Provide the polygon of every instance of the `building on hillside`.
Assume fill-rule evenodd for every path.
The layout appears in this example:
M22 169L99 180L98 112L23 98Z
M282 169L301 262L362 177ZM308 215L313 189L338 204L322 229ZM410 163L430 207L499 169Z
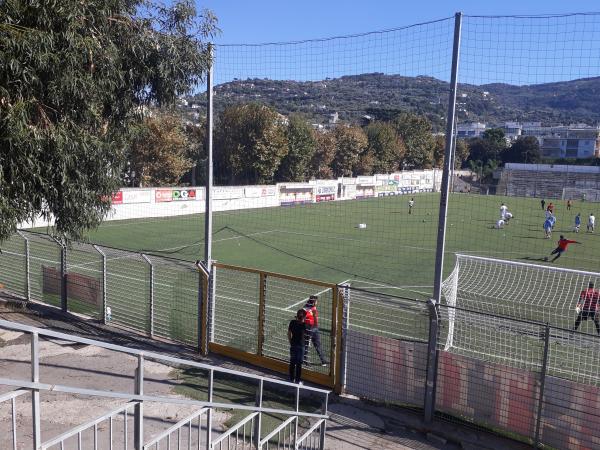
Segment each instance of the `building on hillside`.
M538 123L532 123L527 126L523 125L523 135L530 136L535 136L540 144L540 149L544 158L573 158L582 159L587 158L600 157L600 127L595 127L584 124L580 124L562 125L550 127L543 127Z
M477 122L470 123L458 124L456 128L457 130L457 137L462 139L466 138L470 138L481 137L484 132L485 132L486 128L486 124Z

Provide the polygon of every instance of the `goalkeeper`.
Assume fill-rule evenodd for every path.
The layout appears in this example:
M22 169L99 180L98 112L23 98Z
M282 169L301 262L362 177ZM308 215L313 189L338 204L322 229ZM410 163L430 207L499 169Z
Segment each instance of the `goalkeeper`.
M577 331L582 321L585 320L592 319L594 322L598 336L600 333L600 323L598 317L598 309L600 298L600 292L594 288L594 283L590 282L587 289L581 291L578 303L577 302L576 310L578 314L574 326L574 330Z

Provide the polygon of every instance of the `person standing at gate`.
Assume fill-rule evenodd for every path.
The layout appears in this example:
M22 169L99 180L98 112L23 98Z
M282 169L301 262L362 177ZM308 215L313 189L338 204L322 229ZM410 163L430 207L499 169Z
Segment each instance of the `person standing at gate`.
M306 317L305 321L307 328L307 332L305 340L304 356L306 361L308 361L308 348L311 341L320 359L322 366L326 366L329 362L324 358L321 347L320 335L318 325L318 309L317 311L318 297L312 294L303 309L306 313Z
M290 321L288 328L288 338L290 345L290 354L289 375L291 383L300 383L302 366L304 354L305 346L304 344L307 327L305 322L306 314L304 309L297 310L296 318Z

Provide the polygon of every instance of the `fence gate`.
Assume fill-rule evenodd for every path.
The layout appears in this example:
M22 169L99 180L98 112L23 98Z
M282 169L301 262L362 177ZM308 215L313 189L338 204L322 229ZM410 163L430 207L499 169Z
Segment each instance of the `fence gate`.
M208 312L209 322L208 330L210 351L283 373L288 373L289 345L287 337L288 323L295 318L296 311L304 306L311 295L318 295L319 326L322 350L327 364L323 366L312 344L309 346L307 361L303 368L302 379L333 388L338 370L337 361L341 329L337 325L336 315L341 314L342 303L336 285L308 279L224 264L214 263L213 268L214 310Z

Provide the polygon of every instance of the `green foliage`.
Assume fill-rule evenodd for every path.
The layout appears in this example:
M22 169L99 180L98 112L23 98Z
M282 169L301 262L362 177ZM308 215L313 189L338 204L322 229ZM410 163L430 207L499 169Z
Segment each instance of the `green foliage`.
M219 182L229 184L263 184L272 183L276 172L283 158L288 152L286 130L283 119L278 113L266 106L258 104L243 104L227 108L220 116L215 135L215 177Z
M215 107L220 110L234 103L250 101L258 96L282 114L300 113L309 117L311 122L326 123L330 113L338 112L341 120L351 123L358 123L365 113L380 121L390 121L403 110L424 115L431 121L434 132L444 132L447 111L449 86L447 82L430 77L409 77L376 73L368 73L325 80L305 81L256 79L233 81L216 86L217 95ZM459 92L468 96L460 99L467 113L459 112L459 121L498 123L516 120L523 121L543 121L546 125L581 122L594 124L600 121L600 113L595 100L600 89L600 77L554 83L520 86L503 84L477 85L459 84ZM315 104L328 106L325 110L314 108Z
M517 139L508 149L503 152L502 157L502 162L527 163L538 163L542 161L542 156L538 140L533 136L522 136Z
M405 149L404 144L391 124L384 122L373 122L364 129L367 136L369 150L372 155L374 160L372 169L374 173L391 173L397 170L404 155Z
M407 168L423 169L432 167L433 161L433 154L434 142L431 124L425 116L404 112L395 117L392 123L398 134L402 139L406 148L403 163Z
M54 218L56 233L64 237L78 237L87 229L98 225L110 208L110 195L119 185L124 156L124 148L129 126L141 120L142 105L170 103L202 79L210 58L207 46L200 41L216 32L215 19L209 11L198 20L192 1L183 1L166 8L141 0L68 0L49 2L8 0L0 3L0 108L0 240L7 238L20 223L37 217Z
M332 164L332 169L334 177L345 176L352 176L358 173L368 173L372 169L368 166L372 161L369 156L364 154L368 151L368 141L366 136L361 128L340 125L336 127L333 133L336 141L337 149Z
M312 129L307 121L296 115L292 115L289 119L289 123L286 131L286 135L288 146L288 153L282 160L277 172L277 181L306 181L309 176L310 163L315 153L316 147L316 143Z
M168 186L178 184L181 178L193 165L192 160L185 156L190 153L190 144L181 119L168 114L150 116L133 128L133 135L128 147L128 152L127 156L129 172L128 178L132 186L140 187L145 186Z

